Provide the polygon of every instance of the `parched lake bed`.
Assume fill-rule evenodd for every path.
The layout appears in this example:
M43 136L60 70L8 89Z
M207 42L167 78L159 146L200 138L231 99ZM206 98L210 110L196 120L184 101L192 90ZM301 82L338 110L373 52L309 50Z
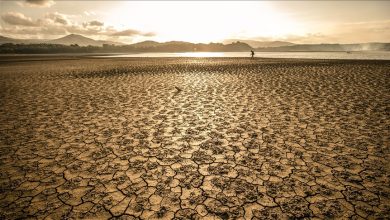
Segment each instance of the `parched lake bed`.
M141 58L25 57L1 57L0 69L0 219L34 218L143 219L222 219L349 218L390 218L390 118L390 61L314 60L226 58Z

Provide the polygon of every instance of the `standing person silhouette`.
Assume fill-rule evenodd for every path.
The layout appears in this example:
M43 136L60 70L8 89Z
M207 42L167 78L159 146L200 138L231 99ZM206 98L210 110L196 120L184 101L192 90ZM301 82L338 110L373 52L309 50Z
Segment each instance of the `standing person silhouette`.
M255 54L255 53L252 49L251 51L251 59L253 59Z

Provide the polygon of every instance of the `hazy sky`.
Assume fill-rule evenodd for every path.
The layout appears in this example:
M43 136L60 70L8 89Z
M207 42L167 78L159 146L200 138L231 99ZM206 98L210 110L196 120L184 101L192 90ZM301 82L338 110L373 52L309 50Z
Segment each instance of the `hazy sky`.
M96 39L103 39L131 43L145 40L168 41L175 40L197 42L220 42L226 39L284 40L299 43L325 43L390 42L390 1L225 1L146 1L142 2L132 1L92 1L36 0L12 1L0 0L0 35L17 38L57 38L71 33L79 34Z

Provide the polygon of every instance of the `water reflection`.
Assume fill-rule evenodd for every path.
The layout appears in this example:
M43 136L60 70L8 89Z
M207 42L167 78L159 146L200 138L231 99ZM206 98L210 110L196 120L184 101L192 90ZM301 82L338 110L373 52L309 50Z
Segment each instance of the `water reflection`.
M352 52L348 53L344 52L256 52L255 58L288 58L311 59L355 59L362 60L366 59L373 60L390 60L390 52L380 51L371 51L369 52ZM92 57L120 58L121 57L246 57L250 58L250 51L246 52L191 52L169 53L145 53L123 54L114 54L96 55Z

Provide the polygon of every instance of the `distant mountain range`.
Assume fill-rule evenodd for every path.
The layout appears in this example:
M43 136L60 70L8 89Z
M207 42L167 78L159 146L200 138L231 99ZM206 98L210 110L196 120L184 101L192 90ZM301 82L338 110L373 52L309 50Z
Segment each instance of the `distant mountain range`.
M76 44L80 46L103 46L103 44L121 45L125 45L123 43L108 41L96 40L82 36L82 35L71 34L57 39L16 39L0 36L0 44L10 43L19 44L43 44L41 43L50 44L58 44L69 45Z
M228 40L224 40L223 43L231 43L239 41L237 42L242 42L247 44L253 48L266 48L273 47L290 46L295 45L294 43L283 41L263 41L249 40L231 39L226 39Z
M342 51L346 52L353 51L390 51L390 43L378 43L372 42L374 43L368 43L346 44L299 44L288 46L284 46L269 48L257 48L256 51L269 52L304 52L308 51L319 52L325 52Z
M201 43L194 43L179 41L160 42L152 41L146 41L133 44L125 44L118 42L95 40L81 35L71 34L61 38L55 39L16 39L0 36L0 53L49 53L70 52L74 53L81 52L118 52L122 53L135 52L192 52L196 51L201 52L235 52L255 50L255 51L274 52L312 51L366 51L370 50L377 51L390 51L390 43L372 43L350 44L295 44L290 42L280 41L260 41L248 40L230 39L226 40L222 43L211 43L207 44ZM82 48L86 46L92 46L92 48Z
M93 40L95 39L85 37L81 35L72 34L56 39L17 39L0 36L0 44L8 43L21 44L36 44L40 43L53 44L61 44L66 45L77 44L80 46L89 46L87 45L96 46L103 46L103 44L118 45L125 45L124 43L109 41ZM263 41L247 40L233 39L223 40L223 44L230 44L238 42L244 43L248 45L253 48L260 48L258 47L265 48L272 47L289 46L294 45L294 43L281 41ZM162 44L190 44L192 43L180 41L173 41L161 43L154 41L145 41L137 43L131 45L141 48L158 46Z

